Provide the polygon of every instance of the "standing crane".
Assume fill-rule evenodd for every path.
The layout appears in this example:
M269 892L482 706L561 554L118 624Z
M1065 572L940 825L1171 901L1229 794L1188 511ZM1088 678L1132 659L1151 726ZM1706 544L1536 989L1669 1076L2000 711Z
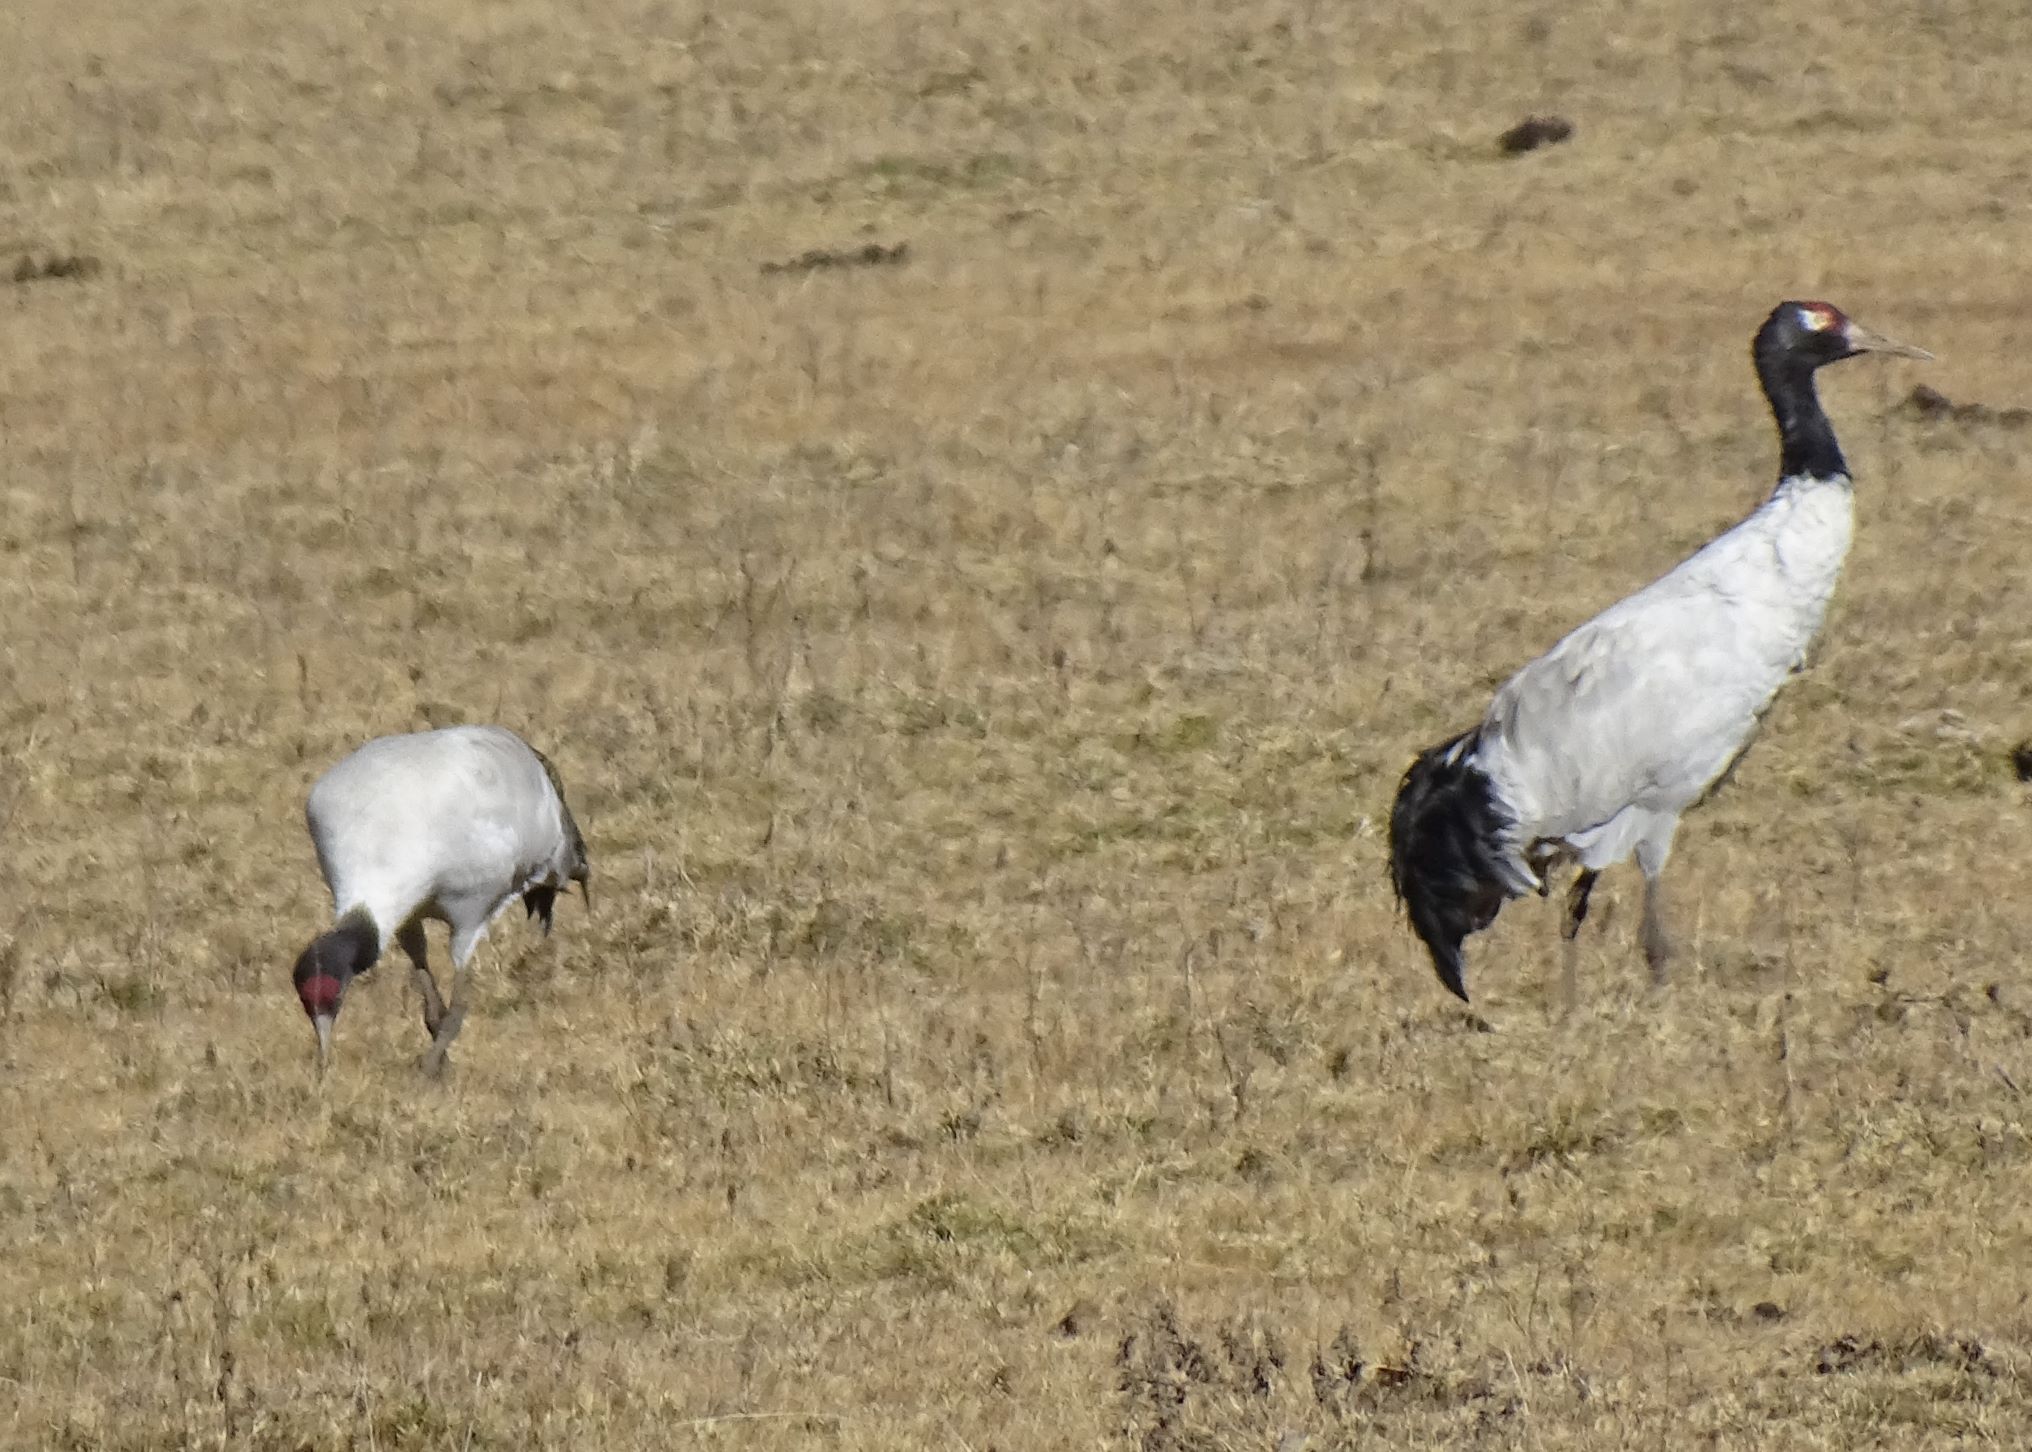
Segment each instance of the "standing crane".
M1663 920L1659 885L1681 815L1711 792L1745 751L1780 687L1798 670L1821 625L1854 531L1851 475L1815 389L1815 370L1866 351L1929 359L1930 353L1871 333L1825 302L1786 301L1774 308L1753 339L1755 371L1777 422L1781 445L1778 485L1753 513L1653 583L1581 625L1503 684L1477 726L1420 753L1401 781L1390 822L1392 884L1445 987L1466 1002L1462 941L1492 923L1506 900L1549 890L1549 869L1577 862L1562 924L1568 1004L1574 996L1574 943L1599 872L1634 855L1645 881L1641 937L1654 982L1664 983L1673 950Z
M548 934L556 895L576 881L584 891L590 874L585 847L550 761L512 732L499 726L461 726L371 740L330 768L312 787L305 815L323 876L334 898L336 922L303 950L292 975L299 999L315 1030L320 1074L328 1062L334 1025L350 981L371 968L391 938L411 960L432 1045L424 1066L437 1070L464 1019L467 964L495 915L519 898ZM449 1009L428 967L423 923L429 918L449 924L454 980Z

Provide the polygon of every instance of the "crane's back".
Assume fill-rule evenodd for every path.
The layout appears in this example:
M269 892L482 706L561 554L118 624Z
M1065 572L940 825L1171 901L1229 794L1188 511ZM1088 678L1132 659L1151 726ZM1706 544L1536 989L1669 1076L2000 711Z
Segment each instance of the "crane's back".
M330 768L311 789L306 821L339 912L364 904L382 921L400 923L427 902L504 901L533 873L554 867L561 877L570 876L578 837L547 767L535 751L505 727L463 726L373 740Z

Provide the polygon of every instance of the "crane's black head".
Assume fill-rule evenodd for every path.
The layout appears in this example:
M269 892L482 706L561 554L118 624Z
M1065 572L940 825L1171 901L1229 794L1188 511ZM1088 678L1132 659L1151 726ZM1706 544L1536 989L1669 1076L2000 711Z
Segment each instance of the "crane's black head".
M1926 360L1933 356L1923 350L1893 341L1862 327L1828 302L1817 301L1784 301L1777 306L1757 333L1753 350L1760 369L1775 368L1783 372L1807 372L1870 350Z
M379 935L372 921L362 911L344 915L333 928L312 941L300 955L293 971L293 982L303 1008L317 1035L317 1064L321 1073L329 1057L332 1030L351 980L371 967L379 954Z
M1775 308L1754 337L1753 353L1758 376L1779 427L1781 442L1780 478L1846 479L1848 470L1832 428L1817 398L1812 375L1821 367L1864 352L1882 352L1927 360L1931 354L1866 330L1829 303L1817 301L1785 301Z

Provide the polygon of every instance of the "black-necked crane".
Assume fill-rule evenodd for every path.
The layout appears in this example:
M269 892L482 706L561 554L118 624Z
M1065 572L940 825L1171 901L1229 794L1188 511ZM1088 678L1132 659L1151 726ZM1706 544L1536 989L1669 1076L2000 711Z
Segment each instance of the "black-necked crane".
M1474 728L1421 752L1401 780L1390 822L1392 883L1444 986L1465 1001L1463 941L1491 924L1509 898L1548 891L1550 868L1578 863L1562 925L1567 999L1573 999L1573 944L1599 872L1634 855L1645 880L1641 941L1655 981L1663 983L1672 949L1663 921L1659 885L1681 815L1710 792L1745 751L1779 688L1803 663L1831 599L1853 532L1852 477L1814 386L1816 369L1866 351L1929 359L1930 354L1869 332L1825 302L1786 301L1769 314L1752 344L1756 372L1777 423L1781 447L1777 487L1757 510L1655 582L1603 611L1508 679Z
M584 889L590 875L585 847L550 761L512 732L499 726L461 726L371 740L327 770L310 791L305 816L323 876L333 896L336 922L306 947L293 970L296 990L315 1031L319 1072L329 1059L332 1031L350 981L371 968L392 938L410 959L432 1042L425 1067L438 1069L464 1018L467 963L496 915L519 898L548 934L556 896L575 881ZM431 918L448 924L454 979L449 1009L428 967L423 923Z

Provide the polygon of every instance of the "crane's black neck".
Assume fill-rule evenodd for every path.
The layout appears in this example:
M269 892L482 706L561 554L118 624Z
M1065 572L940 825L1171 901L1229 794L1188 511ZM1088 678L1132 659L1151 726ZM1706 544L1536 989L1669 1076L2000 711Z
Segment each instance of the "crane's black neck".
M1831 424L1818 399L1814 373L1819 361L1791 352L1760 336L1755 358L1759 378L1778 425L1781 440L1780 481L1805 477L1822 480L1846 480L1850 473Z

